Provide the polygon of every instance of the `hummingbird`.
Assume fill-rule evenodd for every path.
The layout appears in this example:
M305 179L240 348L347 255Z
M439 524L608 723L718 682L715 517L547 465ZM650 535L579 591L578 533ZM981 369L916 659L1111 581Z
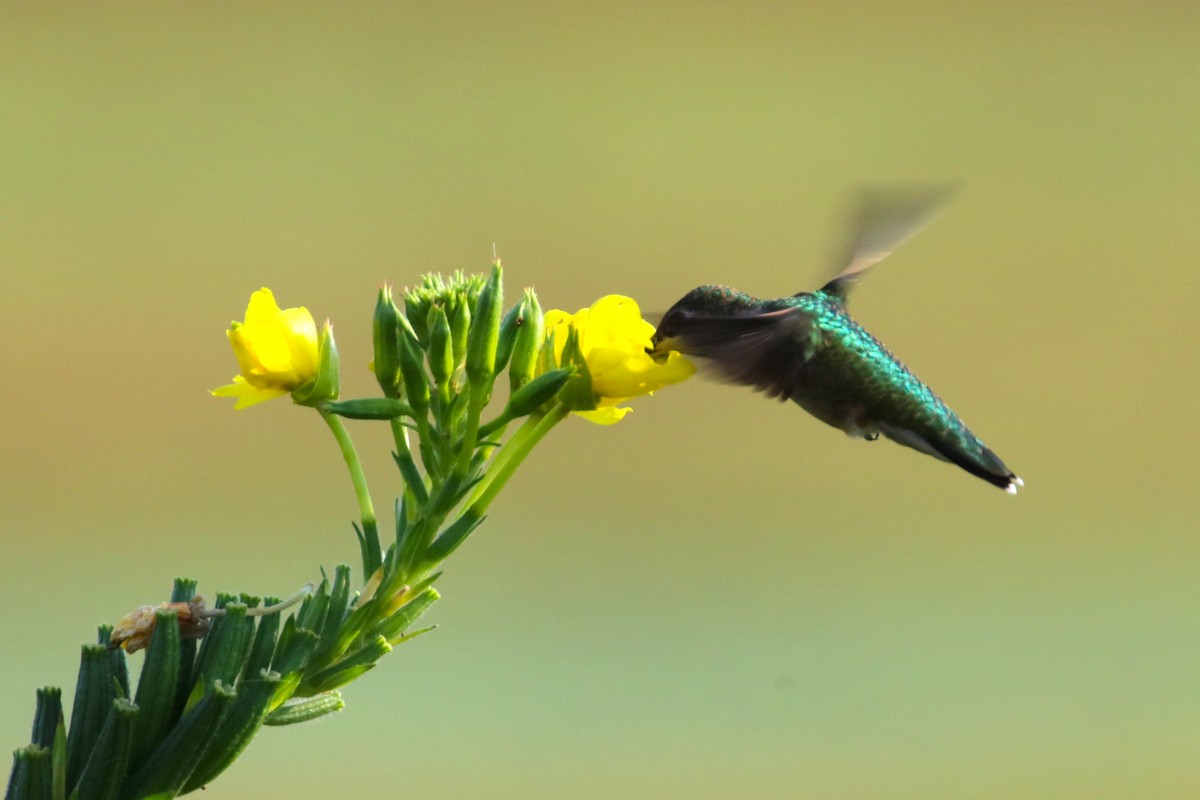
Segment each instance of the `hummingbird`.
M818 419L854 437L874 441L880 436L952 464L1014 495L1024 482L964 424L945 402L847 312L847 295L870 269L927 224L944 203L948 190L933 189L921 191L863 193L860 199L849 250L841 270L820 289L777 299L761 299L724 285L704 285L689 291L665 313L652 338L651 356L662 356L672 350L710 361L721 379L751 386L772 397L792 401Z

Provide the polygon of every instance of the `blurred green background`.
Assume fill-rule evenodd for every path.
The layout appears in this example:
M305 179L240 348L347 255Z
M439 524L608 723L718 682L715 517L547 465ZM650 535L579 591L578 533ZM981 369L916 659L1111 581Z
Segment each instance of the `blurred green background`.
M545 307L578 308L618 291L659 312L694 285L719 281L770 296L821 284L855 186L875 182L962 180L955 204L854 293L854 313L931 384L1028 483L1017 498L906 448L849 440L797 410L721 384L693 381L643 401L614 429L569 419L535 454L442 580L437 633L406 646L346 692L347 711L316 724L266 731L205 797L704 798L1190 798L1200 796L1200 612L1196 434L1200 74L1196 4L746 4L624 3L32 4L0 11L0 371L3 375L0 597L0 743L24 744L37 685L73 686L79 643L135 606L164 599L175 574L199 578L202 588L286 595L338 561L356 562L353 496L334 444L313 413L279 402L242 412L206 394L236 370L223 330L259 286L336 323L347 395L371 392L369 322L377 285L413 283L424 270L485 270L496 242L510 291L534 284ZM362 422L354 427L383 510L397 487L384 433Z

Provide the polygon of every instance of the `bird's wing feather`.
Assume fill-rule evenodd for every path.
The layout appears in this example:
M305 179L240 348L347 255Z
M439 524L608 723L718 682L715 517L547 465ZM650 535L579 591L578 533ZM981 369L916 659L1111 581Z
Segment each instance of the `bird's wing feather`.
M795 307L774 311L731 316L713 315L691 315L675 323L687 344L688 353L709 359L717 377L728 382L752 386L770 396L786 400L792 397L796 377L805 360L805 348L796 344L809 334L812 317Z
M887 189L876 188L861 191L850 226L851 234L847 253L840 262L840 272L822 288L823 292L837 297L844 302L851 287L864 277L868 270L921 230L935 218L953 192L952 186L934 186L921 188Z

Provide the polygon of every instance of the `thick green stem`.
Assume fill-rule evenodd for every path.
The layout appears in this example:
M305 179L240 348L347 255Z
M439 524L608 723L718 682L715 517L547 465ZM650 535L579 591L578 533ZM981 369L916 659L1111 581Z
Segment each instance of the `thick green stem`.
M382 562L382 558L376 518L365 476L354 445L340 417L332 414L321 412L322 417L333 433L349 470L359 507L363 533L361 544L364 575L369 576Z
M479 439L486 439L492 436L492 434L503 434L505 428L513 419L507 407L500 416L480 426L478 433Z
M465 430L461 445L461 449L455 469L455 476L461 479L466 475L477 444L480 419L484 404L485 387L472 382L469 386L469 402Z
M503 446L490 468L486 477L467 503L469 512L477 517L482 515L532 449L549 431L569 414L569 408L558 402L543 417L531 416L526 421Z

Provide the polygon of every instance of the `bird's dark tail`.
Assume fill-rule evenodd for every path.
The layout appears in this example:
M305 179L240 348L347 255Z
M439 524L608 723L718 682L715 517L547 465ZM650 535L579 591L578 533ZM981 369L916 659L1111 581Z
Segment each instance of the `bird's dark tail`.
M935 438L927 438L910 429L880 424L880 431L891 440L956 465L969 473L1013 494L1025 483L1006 466L998 456L966 430L969 445L965 447Z
M978 456L960 451L942 452L943 457L970 473L1012 494L1016 494L1018 488L1024 485L1022 479L1009 469L993 451L981 444Z

